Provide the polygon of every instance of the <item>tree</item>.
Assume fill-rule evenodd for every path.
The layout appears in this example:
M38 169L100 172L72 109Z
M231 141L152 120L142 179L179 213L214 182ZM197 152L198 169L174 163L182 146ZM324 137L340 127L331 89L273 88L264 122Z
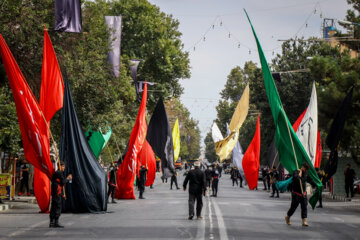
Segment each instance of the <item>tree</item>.
M213 141L211 132L208 132L204 140L205 146L205 158L211 163L215 163L217 159L217 155L216 155L214 143Z

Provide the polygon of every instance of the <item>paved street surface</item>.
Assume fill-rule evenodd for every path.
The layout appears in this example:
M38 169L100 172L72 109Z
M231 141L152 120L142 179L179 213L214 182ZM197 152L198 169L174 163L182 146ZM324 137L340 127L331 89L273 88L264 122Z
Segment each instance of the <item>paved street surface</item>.
M169 190L170 178L166 185L157 179L153 189L146 189L145 200L119 200L117 204L108 204L108 214L62 214L60 221L66 229L48 229L49 216L45 214L38 214L37 204L17 203L13 209L0 213L0 239L154 239L306 239L360 239L360 206L353 202L324 202L324 209L309 210L308 221L311 227L305 228L301 226L300 209L296 211L292 219L292 226L287 226L284 221L284 217L290 205L290 194L281 194L279 199L269 198L269 193L263 190L253 191L243 188L232 187L229 175L223 175L220 181L220 190L217 198L205 197L203 212L204 220L188 220L187 193L182 190ZM183 177L179 176L179 182L182 186Z

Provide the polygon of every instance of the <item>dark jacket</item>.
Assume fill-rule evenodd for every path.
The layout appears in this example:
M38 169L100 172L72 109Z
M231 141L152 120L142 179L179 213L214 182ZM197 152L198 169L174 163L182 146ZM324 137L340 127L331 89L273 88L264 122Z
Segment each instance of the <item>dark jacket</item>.
M231 179L236 179L240 178L240 174L239 170L233 169L231 171Z
M298 170L295 170L293 173L292 191L298 194L302 195L301 187L300 185L300 181L301 179L302 189L305 193L306 191L306 182L310 183L313 187L316 187L316 185L313 181L308 175L306 172L302 174L301 178L300 178Z
M207 180L210 180L212 176L212 170L208 169L205 170L205 175Z
M146 176L147 178L146 174L148 170L144 168L145 169L140 169L139 171L139 175L138 184L139 182L138 186L145 186L146 180Z
M112 169L109 173L109 180L108 184L111 185L116 185L116 173L115 169Z
M54 197L58 196L63 195L63 187L68 181L64 176L64 172L59 170L57 170L53 175L51 181L51 195Z
M205 173L198 168L197 168L193 170L190 170L185 179L183 185L184 188L186 188L188 181L189 183L189 193L192 194L202 194L206 189L206 180Z

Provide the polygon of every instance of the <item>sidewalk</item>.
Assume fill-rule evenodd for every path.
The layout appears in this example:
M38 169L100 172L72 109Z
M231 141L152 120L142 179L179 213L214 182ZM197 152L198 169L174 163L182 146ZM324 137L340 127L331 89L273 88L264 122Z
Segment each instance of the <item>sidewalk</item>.
M13 200L3 200L3 204L0 204L0 212L5 211L12 208L16 203L23 203L36 204L37 202L35 196L15 196L15 199Z

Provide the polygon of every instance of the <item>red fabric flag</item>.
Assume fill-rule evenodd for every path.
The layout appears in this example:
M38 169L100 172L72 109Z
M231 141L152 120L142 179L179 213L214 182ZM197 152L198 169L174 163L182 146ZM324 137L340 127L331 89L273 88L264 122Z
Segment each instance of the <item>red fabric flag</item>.
M307 108L305 110L299 117L293 125L293 128L296 133L298 129L305 114L306 114Z
M314 167L316 168L320 168L321 161L322 157L322 147L321 142L320 131L318 131L317 140L317 146L316 151L315 162Z
M15 102L20 129L22 137L24 151L26 159L35 167L42 171L43 171L50 179L54 171L53 166L50 160L49 145L47 141L48 131L45 121L41 114L40 108L33 94L19 68L13 56L1 34L0 35L0 50L1 56L8 78L10 86L12 90L13 96Z
M56 56L51 40L46 29L44 31L43 60L42 70L41 77L42 79L41 83L40 98L39 104L48 123L50 120L57 111L62 108L63 104L64 89L64 85L62 76Z
M117 172L117 187L115 195L115 198L120 199L135 199L134 188L133 190L135 178L138 166L138 156L141 152L143 144L145 140L147 129L146 118L145 120L146 112L147 90L147 84L145 84L143 92L142 99L135 124L131 133L129 144L129 148L125 157Z
M42 77L40 93L40 100L39 104L42 111L49 125L50 125L50 121L53 116L58 110L62 108L63 104L64 90L64 85L63 80L59 66L53 46L50 38L46 29L44 29L43 59L42 72L41 78ZM34 193L42 213L43 212L49 212L50 199L51 193L51 183L49 178L44 174L40 171L34 171ZM49 136L47 136L47 144L50 145Z
M258 114L256 129L254 137L251 142L243 157L243 159L242 164L244 173L250 190L252 190L256 188L257 187L259 171L260 161L260 121L259 116Z
M141 154L139 154L139 160L140 164L146 166L147 170L148 170L146 184L145 182L145 186L149 186L153 184L156 176L156 164L155 155L150 144L146 141L145 141L141 151ZM137 171L138 177L139 175L139 171Z
M40 213L49 213L50 200L51 194L51 184L50 180L46 174L36 168L35 167L34 174L34 182L33 180L34 188L34 193L38 204L40 209Z

